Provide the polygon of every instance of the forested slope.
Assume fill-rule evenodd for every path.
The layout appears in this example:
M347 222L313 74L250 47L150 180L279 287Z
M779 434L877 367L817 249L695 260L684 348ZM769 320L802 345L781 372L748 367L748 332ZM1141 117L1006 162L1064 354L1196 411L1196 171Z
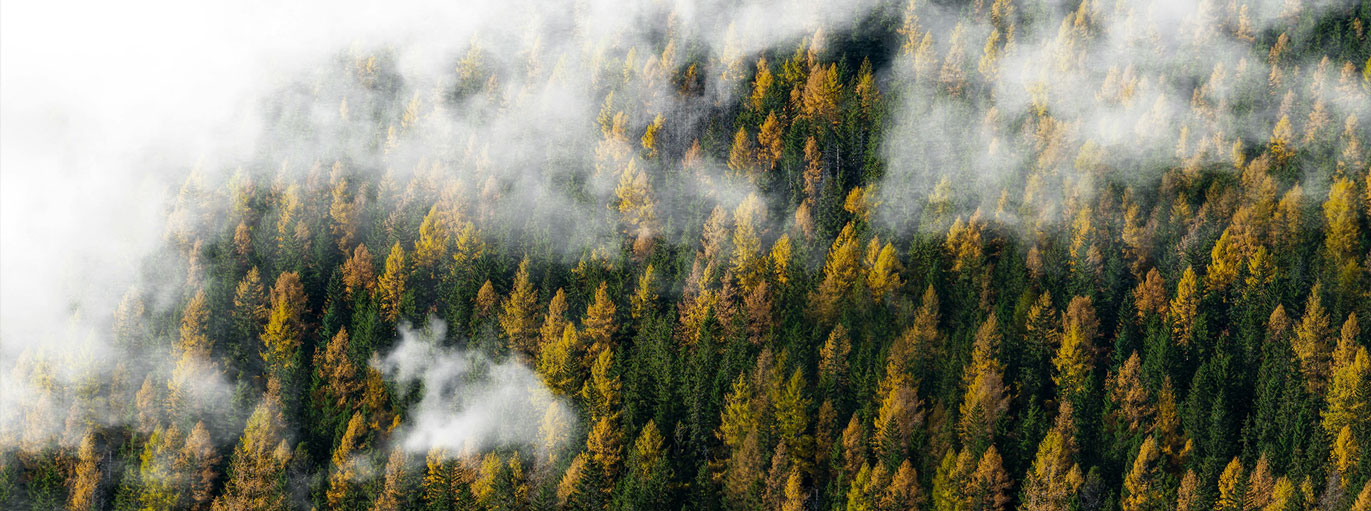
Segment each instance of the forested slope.
M3 378L15 404L0 423L0 506L9 509L1035 509L1371 509L1371 326L1371 185L1371 6L1364 2L1202 2L1194 6L1150 6L1143 2L931 1L869 4L847 23L816 21L780 46L750 38L766 21L734 24L718 46L666 4L642 9L638 25L597 33L593 9L546 12L528 31L459 41L450 66L438 76L409 71L400 49L353 47L264 98L255 153L189 167L168 213L164 249L146 256L143 275L114 311L75 311L73 316L108 317L100 329L60 328L51 335L90 337L87 350L26 349Z

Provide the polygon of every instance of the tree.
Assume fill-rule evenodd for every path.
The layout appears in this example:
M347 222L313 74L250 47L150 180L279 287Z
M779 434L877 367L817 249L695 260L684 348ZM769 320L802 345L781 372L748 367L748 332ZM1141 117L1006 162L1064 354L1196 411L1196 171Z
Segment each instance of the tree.
M372 511L399 511L405 507L407 500L405 493L407 474L406 469L407 457L402 446L397 446L391 450L384 472L382 486L372 506Z
M566 324L568 325L566 295L560 287L549 302L547 312L544 316L543 323L539 330L539 354L548 345L559 340L563 336Z
M823 385L841 387L846 384L848 360L851 347L846 328L841 324L837 324L833 329L822 348L820 354L819 374Z
M537 349L535 335L539 332L535 312L537 305L537 293L530 282L528 270L529 259L525 257L519 266L510 295L504 302L499 321L507 337L511 349L530 357L535 356Z
M99 466L102 458L96 449L94 435L88 431L82 440L77 453L77 462L74 473L70 483L70 492L67 504L68 511L85 511L98 508L99 504L97 498L101 477Z
M1078 296L1074 298L1069 305L1062 331L1061 344L1053 360L1053 364L1056 370L1052 380L1058 385L1059 395L1065 398L1073 398L1083 394L1089 381L1092 368L1093 348L1092 343L1097 325L1090 299Z
M343 279L346 295L350 297L356 293L363 290L370 292L374 291L376 284L373 265L372 256L365 244L358 244L352 254L344 264L343 269Z
M1215 505L1215 510L1224 510L1241 511L1243 508L1245 488L1243 486L1244 470L1239 460L1235 456L1225 468L1219 478L1219 492L1218 499Z
M1317 281L1310 291L1304 314L1299 324L1294 327L1295 336L1291 339L1291 344L1306 379L1306 384L1311 393L1318 394L1325 388L1329 367L1330 347L1327 340L1331 333L1328 316L1322 305L1321 291L1323 287Z
M350 342L346 328L342 328L330 341L322 352L316 352L315 363L316 378L321 384L317 391L319 400L333 410L347 410L354 405L353 401L361 390L362 385L355 365L350 358Z
M755 154L758 152L753 148L753 143L745 127L740 126L734 136L727 163L728 167L735 172L746 174L751 171L755 164Z
M873 298L878 303L883 302L890 293L898 289L903 283L899 277L900 263L891 244L887 242L868 263L869 270L867 277L867 283Z
M229 470L230 475L220 495L213 502L214 511L263 511L287 509L285 469L292 453L288 443L281 437L284 426L279 395L279 384L271 383L267 392L248 420L241 439L234 451Z
M406 288L406 267L404 250L397 241L392 247L384 265L384 270L377 283L377 290L381 308L382 317L389 321L396 321L399 317Z
M1156 439L1150 435L1142 444L1130 470L1125 477L1123 494L1120 503L1123 511L1137 511L1162 509L1164 505L1162 483L1162 473L1159 463L1159 452Z
M614 488L614 483L617 479L622 463L622 433L614 423L613 417L603 416L593 424L588 437L586 451L589 455L590 462L596 471L601 485L598 491L607 498Z
M1009 501L1009 491L1011 483L1002 465L1002 459L993 444L985 451L971 476L965 491L969 498L965 509L985 511L999 511L1004 510Z
M1063 402L1054 426L1040 442L1032 465L1024 481L1023 509L1031 511L1065 511L1072 508L1072 503L1085 480L1079 466L1073 459L1075 452L1073 410L1069 403Z
M208 338L207 331L210 312L204 290L200 289L193 296L182 313L182 319L180 328L179 349L185 351L198 351L207 352L212 346L212 341Z
M543 347L539 354L537 369L543 380L553 392L563 395L569 395L577 389L577 371L580 348L579 337L574 326L567 322L564 327L563 333L554 341Z
M774 171L783 154L784 130L781 122L777 117L774 111L768 113L760 128L758 135L758 151L756 160L764 171Z
M590 343L589 355L596 356L613 346L613 337L617 330L615 322L616 306L609 296L606 282L601 282L595 293L593 303L588 307L582 322L583 326L582 337Z
M357 504L356 500L360 497L357 481L361 476L359 472L359 461L355 457L354 451L363 447L362 438L366 435L365 422L360 412L355 412L349 421L339 444L334 450L332 457L333 469L328 478L328 487L326 493L326 500L330 508L335 509L352 508Z
M1005 388L1003 378L1004 369L998 358L1001 336L996 315L992 312L978 330L974 339L972 359L964 371L963 382L966 390L960 409L960 420L958 428L964 445L984 445L993 440L993 435L999 420L1008 409L1010 400Z
M197 422L188 436L180 454L179 462L185 466L188 473L189 507L195 511L209 510L214 497L220 457L207 428L203 422Z
M282 378L286 382L291 381L286 377L282 377L293 371L299 363L299 351L304 333L302 318L307 303L303 287L298 273L288 272L279 276L270 296L271 308L265 329L261 337L263 345L262 357L272 374Z
M836 64L830 64L826 69L822 65L809 74L802 97L801 110L806 117L816 122L838 123L839 96L842 90L842 84L839 79Z
M1199 283L1192 267L1187 266L1177 286L1176 294L1170 305L1170 321L1172 325L1173 339L1180 345L1188 345L1192 336L1200 298Z

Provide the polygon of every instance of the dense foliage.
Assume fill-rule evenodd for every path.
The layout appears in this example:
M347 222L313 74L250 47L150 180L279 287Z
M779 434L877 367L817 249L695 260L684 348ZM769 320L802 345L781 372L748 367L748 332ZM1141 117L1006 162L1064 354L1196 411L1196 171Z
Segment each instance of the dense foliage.
M126 363L83 379L53 377L107 354L33 352L10 370L34 392L24 410L7 411L0 463L0 508L83 509L995 509L1371 509L1371 329L1358 326L1371 316L1371 141L1355 114L1371 103L1371 5L1350 3L1281 15L1268 27L1245 25L1248 6L1218 5L1196 41L1229 40L1262 57L1227 67L1199 59L1099 69L1085 94L1128 115L1127 138L1162 143L1119 158L1067 97L1030 82L1020 110L993 84L1030 34L1051 34L1064 76L1092 66L1122 3L1087 2L1066 6L1001 0L949 5L882 5L863 20L753 55L715 55L665 32L649 47L577 48L596 55L579 64L472 45L451 74L429 85L405 78L388 52L355 50L264 102L268 122L260 153L214 178L213 161L189 172L168 218L166 250L148 258L146 281L128 292L109 325L116 353L170 357L166 366ZM403 440L424 384L394 379L381 362L409 327L441 336L439 344L531 367L548 391L571 405L572 417L548 413L537 439L425 451ZM531 130L500 121L549 109L546 83L594 96L594 123ZM1144 115L1170 106L1131 94L1182 82L1188 102L1170 116ZM224 374L224 396L199 388L204 374ZM940 26L935 8L983 29Z

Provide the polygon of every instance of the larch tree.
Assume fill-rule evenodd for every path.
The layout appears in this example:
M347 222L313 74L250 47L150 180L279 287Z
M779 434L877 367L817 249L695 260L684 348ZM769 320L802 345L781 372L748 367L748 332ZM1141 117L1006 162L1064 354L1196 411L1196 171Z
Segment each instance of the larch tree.
M573 324L565 323L562 334L553 341L545 345L539 353L537 369L543 380L553 392L562 395L570 395L577 390L577 375L580 357L580 346L579 337Z
M283 437L284 421L282 415L278 384L271 383L266 394L247 421L242 437L234 451L229 467L229 477L221 493L215 500L212 507L216 511L271 511L288 509L285 474L286 466L292 455L292 449Z
M320 384L317 399L334 412L350 409L356 404L354 401L362 389L362 382L356 366L350 358L350 340L346 328L341 328L328 343L321 352L316 352L315 363L315 376Z
M1320 394L1325 387L1330 366L1331 347L1328 339L1332 334L1327 313L1322 304L1322 284L1316 282L1310 291L1302 319L1294 328L1294 335L1290 342L1306 380L1306 384L1311 393Z
M773 110L769 113L760 128L758 135L758 151L756 160L764 171L771 171L775 170L783 154L784 128Z
M520 264L509 296L505 300L499 316L499 322L506 335L510 349L529 357L537 353L537 336L539 332L536 315L537 301L537 293L530 280L528 267L529 260L526 256Z
M1001 336L996 315L992 312L978 329L974 337L972 359L964 370L963 381L965 392L960 408L958 429L963 445L983 447L990 443L1000 418L1008 411L1010 399L1004 384L1004 369L998 358Z
M1039 443L1033 463L1025 478L1022 508L1029 511L1065 511L1070 509L1084 481L1080 466L1074 461L1075 453L1073 410L1069 403L1063 402L1054 425Z
M379 278L376 286L382 317L389 321L396 321L399 317L406 290L407 272L405 258L405 252L398 241L392 247L385 261L383 273Z
M559 287L549 302L547 311L544 315L542 324L539 330L539 352L548 345L560 339L564 332L565 327L569 322L567 315L568 307L564 290Z
M1166 500L1163 491L1163 474L1159 461L1160 452L1155 438L1150 436L1142 444L1124 480L1124 486L1120 503L1122 511L1141 511L1162 509Z
M279 377L288 375L300 364L299 353L304 334L304 327L302 319L307 303L303 286L298 273L289 272L280 274L270 295L271 308L266 326L261 336L263 346L262 357L271 373ZM286 377L281 380L289 382L290 378Z
M1218 497L1214 509L1218 511L1241 511L1243 507L1245 490L1246 490L1243 479L1245 478L1244 469L1239 459L1234 457L1226 466L1220 475L1218 483Z
M1057 384L1059 395L1066 400L1083 395L1089 382L1093 364L1093 341L1098 325L1090 298L1077 296L1070 303L1064 318L1060 345L1052 361L1054 368L1053 381Z
M188 497L189 508L194 511L204 511L210 509L217 483L219 462L221 458L207 428L203 422L197 422L186 439L185 444L181 449L179 461L185 465L189 479L187 487L189 492Z
M68 511L87 511L101 507L97 497L101 479L101 472L99 468L102 456L97 450L93 433L88 431L82 440L78 449L75 469L69 484L70 490L66 507Z
M352 254L343 265L343 280L346 295L350 297L363 290L369 292L374 291L376 284L372 256L365 244L358 244L353 250Z
M1177 286L1175 297L1171 302L1169 310L1169 317L1172 327L1173 339L1177 344L1186 345L1190 343L1192 336L1200 298L1199 282L1194 272L1193 267L1187 266Z
M617 308L613 301L609 296L607 283L601 282L594 295L594 300L588 307L582 322L583 328L582 337L591 344L588 355L595 356L613 347L613 337L617 330L615 316Z

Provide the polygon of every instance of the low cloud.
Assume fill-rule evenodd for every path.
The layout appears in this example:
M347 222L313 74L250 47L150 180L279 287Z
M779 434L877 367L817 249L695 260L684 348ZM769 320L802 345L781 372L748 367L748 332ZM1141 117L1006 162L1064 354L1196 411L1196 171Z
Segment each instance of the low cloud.
M547 439L564 438L575 417L567 401L552 394L533 371L513 358L496 361L477 351L445 345L446 324L433 319L421 331L404 324L399 328L401 339L394 349L373 364L402 389L411 389L422 397L409 411L408 419L398 432L398 443L411 453L425 453L438 448L451 456L505 447L532 447L541 455L557 444L549 445Z

